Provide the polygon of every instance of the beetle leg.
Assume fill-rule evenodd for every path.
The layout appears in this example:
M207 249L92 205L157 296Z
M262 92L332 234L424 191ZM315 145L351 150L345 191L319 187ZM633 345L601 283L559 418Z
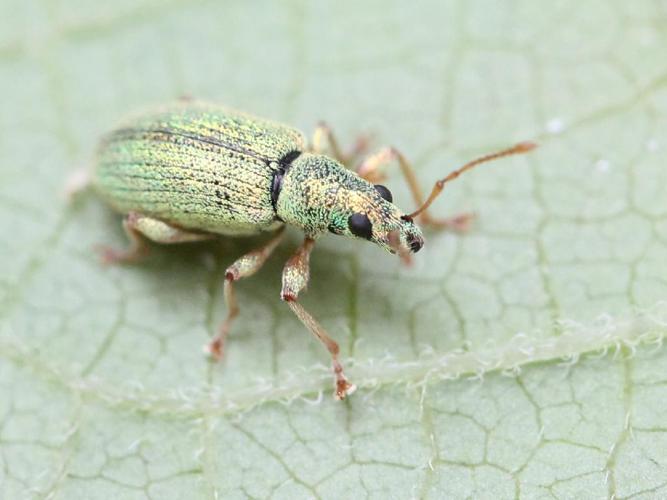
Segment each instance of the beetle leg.
M401 152L392 147L385 147L367 158L355 169L358 175L374 184L381 182L387 177L382 168L394 161L397 161L406 182L411 192L414 201L419 208L424 203L424 195L418 183L413 167ZM436 228L446 228L460 232L465 232L476 215L471 213L464 213L448 218L435 218L426 210L419 217L422 224Z
M227 315L216 335L205 348L214 360L219 360L222 358L224 345L233 321L237 317L239 310L234 290L233 282L252 275L258 271L282 239L284 234L284 226L277 230L276 235L263 246L242 256L226 269L225 273L224 294L225 301L227 308Z
M137 262L148 254L149 248L145 238L158 243L169 244L207 240L213 238L212 234L190 232L170 225L162 221L130 211L123 220L123 227L130 241L129 249L120 250L102 246L98 248L103 264L128 263Z
M322 342L332 356L333 369L335 377L335 398L341 400L354 391L356 387L347 380L344 374L342 366L338 359L339 351L339 346L327 333L324 329L303 307L297 300L299 292L306 288L309 280L309 257L314 245L314 240L307 237L295 253L287 262L283 270L281 298L285 301L294 313L309 331Z
M320 122L313 133L312 146L311 148L313 152L319 154L329 149L334 158L349 168L359 156L365 153L368 148L369 142L368 136L362 135L358 137L354 145L348 152L343 152L339 146L335 136L330 126L325 122Z
M72 202L75 197L87 189L91 183L91 173L89 168L80 168L70 174L67 179L63 190L63 194L67 202Z

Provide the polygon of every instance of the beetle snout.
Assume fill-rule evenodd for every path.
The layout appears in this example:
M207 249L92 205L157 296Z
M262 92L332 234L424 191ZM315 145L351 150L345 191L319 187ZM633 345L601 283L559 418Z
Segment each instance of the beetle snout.
M407 243L413 253L417 253L424 245L424 241L422 237L418 235L413 234L409 234L407 238Z
M402 222L399 227L388 232L387 237L387 245L391 252L400 255L407 263L410 254L419 252L424 245L424 238L420 229L411 220Z

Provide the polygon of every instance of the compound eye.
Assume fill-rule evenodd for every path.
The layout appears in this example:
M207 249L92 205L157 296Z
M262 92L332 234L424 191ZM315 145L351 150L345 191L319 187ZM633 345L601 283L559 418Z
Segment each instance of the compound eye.
M389 202L393 202L393 198L392 194L388 188L383 185L378 184L374 186L382 198Z
M372 236L372 224L369 219L365 214L355 213L348 218L348 222L349 228L352 234L356 236L370 240Z

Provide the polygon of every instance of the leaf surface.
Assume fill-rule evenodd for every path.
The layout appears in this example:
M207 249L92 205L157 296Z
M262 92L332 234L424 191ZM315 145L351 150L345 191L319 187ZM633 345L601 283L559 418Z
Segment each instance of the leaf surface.
M667 352L661 342L667 330L667 135L667 35L664 2L642 2L402 2L103 2L4 0L0 26L0 225L0 495L4 498L530 498L653 498L667 495ZM482 167L449 186L434 208L440 214L474 211L479 216L470 234L432 233L410 269L368 244L325 236L312 254L312 285L303 302L340 343L348 374L361 388L346 403L333 402L327 355L279 300L281 267L300 240L297 231L257 276L238 284L241 311L221 366L207 363L200 350L224 316L222 285L225 267L259 240L156 249L144 266L102 268L91 249L95 244L125 245L118 218L90 195L69 206L60 195L67 175L91 160L98 137L126 114L182 95L211 100L311 130L320 118L332 124L346 145L360 132L400 148L414 162L424 188L467 159L524 139L542 144L533 154ZM388 183L399 206L412 210L409 193L395 167Z

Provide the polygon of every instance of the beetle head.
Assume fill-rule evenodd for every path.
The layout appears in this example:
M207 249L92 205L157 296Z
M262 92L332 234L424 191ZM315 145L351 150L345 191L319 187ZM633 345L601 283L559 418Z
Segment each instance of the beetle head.
M336 161L323 155L303 154L293 162L283 179L281 191L276 203L277 215L287 223L300 227L311 237L326 231L336 234L369 240L391 252L403 256L419 251L424 243L422 232L410 217L405 215L393 204L391 194L386 187L369 183Z

